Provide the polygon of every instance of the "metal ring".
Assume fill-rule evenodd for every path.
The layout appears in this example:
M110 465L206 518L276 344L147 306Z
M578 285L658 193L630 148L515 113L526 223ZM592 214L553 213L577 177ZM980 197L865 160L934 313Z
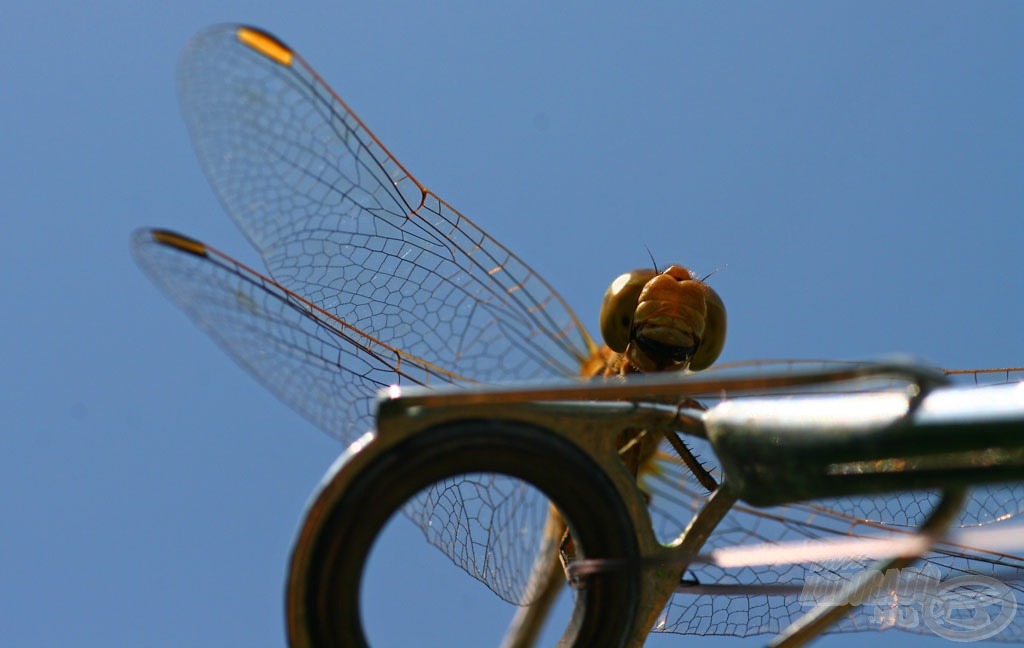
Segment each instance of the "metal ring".
M500 473L525 481L543 492L563 513L583 554L590 558L613 558L639 565L639 549L630 516L611 480L583 450L552 431L522 422L502 420L464 420L438 425L413 435L360 464L354 475L343 466L325 485L310 508L293 551L286 600L289 640L292 646L367 646L360 614L360 589L365 563L375 539L390 517L409 499L429 485L449 477L474 472ZM589 576L577 594L571 621L562 640L562 645L621 645L630 633L640 593L639 569L620 569ZM350 465L355 457L375 452L372 442L346 462Z

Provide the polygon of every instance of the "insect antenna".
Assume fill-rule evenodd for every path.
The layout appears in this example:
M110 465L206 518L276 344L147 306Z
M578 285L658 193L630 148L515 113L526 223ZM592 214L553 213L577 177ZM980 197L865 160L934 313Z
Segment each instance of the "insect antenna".
M728 267L728 264L724 264L717 267L702 278L701 281L704 282L711 276Z
M646 249L651 260L654 272L659 274L662 272L658 269L658 265L650 248L644 243L645 250Z

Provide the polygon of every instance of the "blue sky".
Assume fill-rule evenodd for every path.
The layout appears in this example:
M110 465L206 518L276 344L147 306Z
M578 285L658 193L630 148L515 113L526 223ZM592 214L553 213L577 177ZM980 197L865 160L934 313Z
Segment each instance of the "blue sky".
M559 288L593 332L601 295L612 277L655 258L710 272L730 311L730 337L723 360L778 357L862 358L898 350L950 367L1022 365L1024 154L1023 6L1016 3L647 4L626 9L608 4L481 6L476 4L213 2L8 2L0 26L0 190L6 213L0 252L4 301L0 391L6 429L0 436L0 645L281 645L283 638L282 596L287 558L305 501L341 447L274 399L230 361L147 281L129 257L128 236L139 225L172 226L246 259L255 257L213 197L190 148L175 96L174 63L187 38L213 22L242 21L269 29L302 53L418 178L516 252ZM386 628L389 643L449 644L478 645L501 633L511 611L448 565L404 523L387 540L394 560L381 570L387 596L370 623ZM851 645L857 636L825 639L821 645Z

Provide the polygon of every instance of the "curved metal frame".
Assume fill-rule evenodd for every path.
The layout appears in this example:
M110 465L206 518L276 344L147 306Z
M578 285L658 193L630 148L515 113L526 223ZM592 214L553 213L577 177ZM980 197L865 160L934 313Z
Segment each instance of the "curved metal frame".
M841 380L876 374L905 376L911 383L900 406L873 407L870 395L848 395L851 415L840 423L833 408L816 413L799 399L781 400L779 409L762 401L732 401L718 411L696 412L661 404L715 386L703 378L650 379L603 385L586 384L462 391L392 390L380 399L377 434L369 434L349 448L327 475L309 509L293 551L286 598L289 641L294 646L366 645L359 614L359 591L365 560L377 534L394 512L423 488L447 477L474 472L496 472L522 479L545 493L565 517L583 558L569 570L581 580L571 622L560 645L640 646L691 561L738 498L756 505L764 493L748 484L743 468L752 461L770 478L772 470L791 470L782 462L749 455L764 435L789 444L787 453L816 448L822 434L847 439L827 453L815 449L811 466L822 475L810 491L802 479L770 493L770 504L811 499L817 489L868 493L921 487L921 471L888 472L881 456L865 462L864 434L886 449L886 437L921 434L950 439L960 454L940 454L944 478L933 480L948 496L922 529L925 538L937 538L960 504L961 487L974 483L1024 478L1024 392L1021 387L987 391L983 401L964 404L955 388L929 394L929 373L913 366L887 364L796 376L804 385L833 376ZM726 478L674 543L660 544L654 534L646 503L634 476L619 458L616 439L628 427L656 434L679 431L709 437L725 469ZM781 645L798 645L818 634L843 611L825 603L776 639ZM778 378L739 378L721 388L758 389L793 384L794 374ZM962 463L962 454L988 448L984 470ZM507 646L529 645L536 628L507 637ZM857 469L858 480L842 478L850 465ZM905 556L887 564L909 564L913 557ZM922 463L930 471L936 459Z
M470 472L496 472L522 479L544 492L566 517L578 545L587 556L624 558L639 561L640 553L629 512L615 484L581 448L552 432L518 420L460 420L423 429L397 439L378 435L336 465L310 509L293 552L287 596L289 639L292 646L367 646L359 612L360 588L364 565L375 538L391 516L421 489L445 478ZM614 570L589 580L578 596L563 643L581 645L624 645L631 633L635 608L639 599L640 575L637 570Z

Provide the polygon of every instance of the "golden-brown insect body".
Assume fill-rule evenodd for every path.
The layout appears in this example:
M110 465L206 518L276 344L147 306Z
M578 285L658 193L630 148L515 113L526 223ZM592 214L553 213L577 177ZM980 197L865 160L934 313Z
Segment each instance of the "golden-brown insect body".
M621 375L640 372L705 369L717 359L724 345L726 330L726 314L724 305L718 294L684 267L674 265L661 272L642 268L621 275L612 282L603 299L600 316L601 332L606 344L594 352L580 369L584 377ZM663 437L641 428L630 428L622 431L617 443L621 460L632 474L638 476L648 471ZM556 509L552 508L546 531L549 538L561 537L558 545L562 566L567 567L575 558L575 547L564 521ZM545 592L554 587L559 577L556 563Z

